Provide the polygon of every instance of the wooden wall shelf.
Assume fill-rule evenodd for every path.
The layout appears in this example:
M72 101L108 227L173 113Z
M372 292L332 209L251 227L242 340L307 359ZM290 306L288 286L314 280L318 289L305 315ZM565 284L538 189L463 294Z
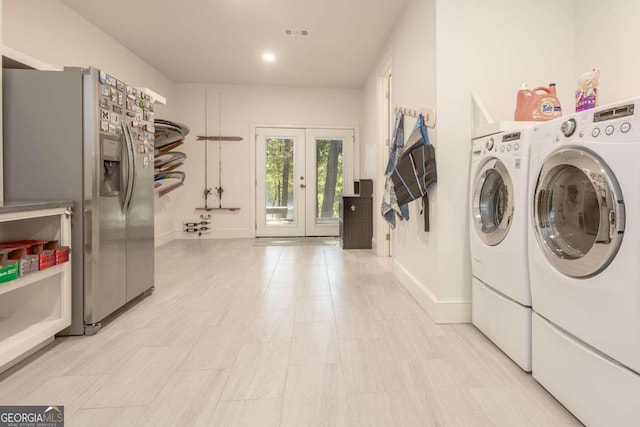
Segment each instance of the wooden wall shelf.
M210 141L242 141L243 139L242 137L236 136L198 136L197 135L196 140L201 141L201 140Z
M181 162L165 167L160 168L156 169L160 172L157 173L164 173L172 171L181 166L185 163L184 162Z
M184 140L179 140L166 145L162 147L155 149L160 153L166 153L184 144Z
M157 195L161 197L184 185L184 180L187 174L180 171L170 172L175 170L183 165L187 157L185 153L173 150L185 144L184 138L190 132L190 128L186 125L179 123L166 120L157 119L154 121L155 127L154 174L154 187ZM158 94L149 93L150 97Z
M171 186L169 186L166 188L158 191L159 198L178 188L184 185L182 182L181 182Z
M204 208L206 207L199 207L194 209L197 211L232 211L230 212L236 211L241 209L238 207L210 207Z

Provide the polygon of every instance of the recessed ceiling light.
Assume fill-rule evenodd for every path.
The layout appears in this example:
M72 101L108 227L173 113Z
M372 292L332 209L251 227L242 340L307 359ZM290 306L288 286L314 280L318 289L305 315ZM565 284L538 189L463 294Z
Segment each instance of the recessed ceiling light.
M266 62L274 62L276 58L274 54L272 53L264 53L262 56L263 60Z

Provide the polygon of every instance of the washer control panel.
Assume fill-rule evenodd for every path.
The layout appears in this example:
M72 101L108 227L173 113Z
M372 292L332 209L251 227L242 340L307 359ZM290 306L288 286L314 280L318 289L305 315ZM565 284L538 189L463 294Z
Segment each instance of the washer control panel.
M502 135L499 142L496 147L496 152L505 154L520 155L521 147L521 141L522 135L521 131L517 131Z
M481 158L496 156L503 157L511 157L518 158L523 157L528 157L530 154L529 150L531 137L531 129L524 129L505 133L501 132L472 140L472 161Z

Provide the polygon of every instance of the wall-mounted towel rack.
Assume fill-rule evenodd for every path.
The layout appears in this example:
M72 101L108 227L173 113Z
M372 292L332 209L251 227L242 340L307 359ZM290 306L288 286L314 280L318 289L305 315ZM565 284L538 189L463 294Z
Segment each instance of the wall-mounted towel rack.
M435 109L428 107L422 107L419 109L412 109L407 107L401 106L395 106L395 113L401 112L406 116L417 118L421 114L423 115L426 127L427 126L435 129L436 121L436 113Z
M242 141L243 139L242 137L238 136L198 136L197 135L196 140L201 141L199 140L212 141Z

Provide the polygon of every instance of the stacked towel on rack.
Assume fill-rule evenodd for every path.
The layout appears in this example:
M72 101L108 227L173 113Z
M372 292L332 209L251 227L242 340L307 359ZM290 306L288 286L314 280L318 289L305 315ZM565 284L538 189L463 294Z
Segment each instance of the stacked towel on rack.
M383 216L393 230L396 224L396 215L401 219L409 220L409 211L406 203L400 206L398 203L394 186L391 176L396 167L399 158L402 152L404 145L404 114L399 111L396 115L394 130L393 144L391 148L390 155L385 173L385 188L382 201L381 212Z

